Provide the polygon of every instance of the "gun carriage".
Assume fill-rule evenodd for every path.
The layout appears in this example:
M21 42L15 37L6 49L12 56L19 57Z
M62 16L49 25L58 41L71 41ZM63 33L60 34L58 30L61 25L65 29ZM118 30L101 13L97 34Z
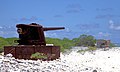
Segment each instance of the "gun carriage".
M46 59L44 58L38 58L40 59L48 60L52 60L56 59L60 57L60 46L47 46L46 43L45 38L44 31L55 30L66 29L63 27L51 27L47 28L49 27L44 27L40 25L35 23L32 23L28 25L26 24L18 24L16 25L18 34L19 34L19 40L17 40L15 41L19 44L15 46L4 46L4 53L5 55L11 53L15 58L22 59L37 59L35 58L31 58L31 55L38 52L39 53L41 53L47 56L47 58Z

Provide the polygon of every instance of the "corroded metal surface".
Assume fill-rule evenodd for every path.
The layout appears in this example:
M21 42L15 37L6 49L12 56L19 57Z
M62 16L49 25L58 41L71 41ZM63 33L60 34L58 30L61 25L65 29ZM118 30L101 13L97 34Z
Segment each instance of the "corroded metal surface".
M46 45L44 31L55 30L65 29L63 28L65 27L44 27L38 24L34 23L28 25L24 24L20 24L16 25L18 34L19 34L19 40L18 41L19 45Z
M31 56L33 54L37 52L41 53L45 53L43 54L47 55L47 59L45 60L51 60L56 59L60 57L60 47L58 46L43 46L37 45L39 46L27 45L20 45L16 46L5 46L4 49L5 54L4 52L5 55L10 53L13 54L14 57L20 59L32 59Z
M14 57L15 55L15 47L13 46L5 46L4 49L4 55L11 53Z
M60 57L60 47L58 46L46 46L45 36L44 35L44 31L55 30L64 29L64 27L51 27L47 28L49 27L44 27L40 25L35 23L32 23L28 25L26 24L18 24L16 25L18 34L19 34L19 40L15 40L19 43L17 46L5 46L4 49L4 53L5 55L10 53L13 54L14 57L20 59L32 59L31 56L33 54L37 52L42 53L46 56L47 56L46 60L51 60L56 59Z

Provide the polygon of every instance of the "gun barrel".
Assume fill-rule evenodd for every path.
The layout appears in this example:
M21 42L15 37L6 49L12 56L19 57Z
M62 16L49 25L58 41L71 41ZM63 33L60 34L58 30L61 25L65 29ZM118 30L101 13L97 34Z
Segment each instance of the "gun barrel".
M65 29L65 27L51 27L47 28L43 28L43 31L55 30Z

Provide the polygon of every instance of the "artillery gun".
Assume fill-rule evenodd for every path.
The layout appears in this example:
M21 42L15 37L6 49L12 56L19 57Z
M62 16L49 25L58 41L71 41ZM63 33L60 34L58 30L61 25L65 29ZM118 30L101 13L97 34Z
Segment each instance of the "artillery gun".
M54 27L46 28L48 27L45 28L42 26L35 23L33 23L29 25L22 24L18 24L16 27L18 28L17 31L19 35L19 39L21 40L16 41L20 44L18 45L46 45L44 33L44 31L55 30L64 29L64 27Z
M16 25L18 34L19 34L19 40L16 40L17 43L18 41L18 45L16 46L4 46L4 53L5 55L11 53L15 58L22 59L31 59L31 55L37 52L42 53L47 56L46 60L51 60L56 59L60 57L60 46L47 46L46 43L45 38L44 31L55 30L66 29L63 27L51 27L47 28L49 27L44 27L41 25L34 23L32 23L28 25L26 24L18 24ZM44 59L43 57L42 59Z

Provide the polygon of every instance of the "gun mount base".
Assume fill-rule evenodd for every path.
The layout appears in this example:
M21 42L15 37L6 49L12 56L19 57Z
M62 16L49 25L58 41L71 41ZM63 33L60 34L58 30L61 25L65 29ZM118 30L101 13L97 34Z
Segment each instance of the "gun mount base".
M13 56L14 57L17 59L26 59L31 60L29 59L36 60L38 59L43 60L49 60L47 61L51 60L54 60L59 58L60 56L60 47L58 46L47 46L33 45L19 45L17 46L5 46L4 49L4 55L6 55L11 53ZM39 55L39 58L35 57L36 56L30 57L34 54L36 53L40 53L43 55Z

